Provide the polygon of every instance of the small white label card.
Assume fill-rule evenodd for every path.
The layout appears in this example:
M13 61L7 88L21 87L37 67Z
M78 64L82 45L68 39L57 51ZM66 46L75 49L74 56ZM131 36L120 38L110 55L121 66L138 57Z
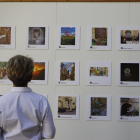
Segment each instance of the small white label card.
M79 61L56 61L56 85L79 85Z
M111 50L111 27L106 27L92 26L88 26L88 30L87 35L88 33L87 40L87 50Z
M41 84L39 85L46 84L47 86L48 82L48 61L35 61L34 64L33 78L32 79L29 83L30 84Z
M118 50L140 50L139 35L140 31L140 27L118 27Z
M15 45L15 26L0 26L0 49L15 49L16 48Z
M25 45L25 49L48 49L49 39L49 35L48 37L49 31L49 27L47 26L30 26L26 27L26 38L25 36L26 40Z
M111 96L100 96L88 95L87 98L87 109L86 120L111 120Z
M79 119L79 95L58 95L57 93L55 103L55 119Z
M87 85L111 85L111 61L87 61Z
M119 121L140 121L140 117L139 113L140 109L140 96L118 96L118 99L117 104L118 108L117 115L118 113L117 118Z
M140 62L118 62L118 86L140 86Z
M56 49L80 49L80 26L57 26L56 37Z

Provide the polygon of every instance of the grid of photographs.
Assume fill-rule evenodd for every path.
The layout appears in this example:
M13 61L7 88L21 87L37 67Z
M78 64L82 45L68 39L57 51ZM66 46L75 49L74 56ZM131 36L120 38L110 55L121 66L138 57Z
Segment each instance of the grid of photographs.
M79 61L57 61L56 64L56 85L79 85Z
M57 34L56 45L56 49L79 49L80 47L80 26L57 26Z
M0 49L15 49L15 26L0 26Z
M111 50L111 27L98 27L88 26L88 39L87 37L88 43L87 43L88 45L88 50Z
M26 39L25 48L28 49L48 49L48 37L49 39L48 34L48 28L50 27L46 26L30 26L26 27Z
M140 62L118 62L118 74L119 72L118 77L118 85L121 86L140 86L140 73L139 75L140 71Z
M111 85L111 61L88 61L87 64L87 85Z
M139 38L140 28L140 27L118 27L118 50L140 50Z
M56 106L55 114L55 118L58 119L79 119L79 95L56 95L56 103L55 108Z
M86 119L89 120L111 120L111 96L93 96L89 95L88 97L87 95L87 114Z
M140 102L139 104L140 100L140 97L138 96L124 96L126 97L122 96L118 96L118 120L121 121L140 121L139 111L140 107Z

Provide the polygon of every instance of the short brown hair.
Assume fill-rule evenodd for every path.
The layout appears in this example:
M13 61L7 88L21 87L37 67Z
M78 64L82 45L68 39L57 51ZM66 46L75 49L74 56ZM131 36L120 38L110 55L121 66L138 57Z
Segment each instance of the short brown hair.
M12 82L17 86L20 87L20 86L24 86L30 81L33 71L34 67L34 63L33 59L26 56L18 55L15 56L9 59L9 62L8 60L6 68L7 74L7 75Z

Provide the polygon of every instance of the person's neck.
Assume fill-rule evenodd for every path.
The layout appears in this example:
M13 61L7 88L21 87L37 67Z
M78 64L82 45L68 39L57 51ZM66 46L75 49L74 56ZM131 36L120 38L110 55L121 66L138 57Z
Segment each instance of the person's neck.
M13 87L20 87L18 86L17 86L14 84L13 83ZM24 87L28 87L28 84L24 85L26 86L21 86Z

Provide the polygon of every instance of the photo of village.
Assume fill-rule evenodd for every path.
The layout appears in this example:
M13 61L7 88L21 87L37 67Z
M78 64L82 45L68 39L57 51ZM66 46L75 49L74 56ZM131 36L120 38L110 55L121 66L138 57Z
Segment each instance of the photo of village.
M135 82L139 82L139 63L121 63L120 67L121 65L121 77L120 75L121 79L120 77L121 81Z
M92 41L91 45L94 46L107 46L107 28L92 28Z
M108 77L108 67L90 67L90 76L101 76Z
M45 27L29 27L28 42L29 45L45 45Z
M0 62L0 80L7 80L8 78L6 74L6 66L7 62Z
M61 27L61 45L75 45L75 27Z
M120 98L120 116L127 116L132 117L139 116L139 98Z
M91 97L91 116L107 116L107 98L97 97Z
M121 30L121 44L139 44L139 30Z
M75 62L61 62L60 65L60 80L63 81L75 81Z
M58 114L61 115L76 115L76 97L72 97L71 95L71 97L67 96L58 96Z
M45 80L45 62L35 62L34 65L33 77L32 80Z
M0 27L0 44L11 44L11 27Z

